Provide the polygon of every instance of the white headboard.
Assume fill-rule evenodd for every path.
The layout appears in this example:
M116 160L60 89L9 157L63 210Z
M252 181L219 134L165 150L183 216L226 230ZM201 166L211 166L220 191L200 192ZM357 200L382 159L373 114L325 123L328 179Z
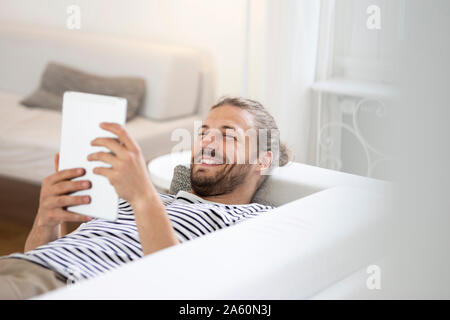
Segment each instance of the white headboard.
M196 113L205 109L205 105L210 105L212 96L209 75L207 71L203 70L199 55L195 50L189 48L157 44L151 42L117 38L111 36L86 33L78 31L48 29L32 27L0 24L0 90L11 92L23 95L29 94L38 86L41 75L48 61L53 61L70 65L84 71L106 76L140 76L147 80L147 91L146 100L140 114L149 118L160 120Z

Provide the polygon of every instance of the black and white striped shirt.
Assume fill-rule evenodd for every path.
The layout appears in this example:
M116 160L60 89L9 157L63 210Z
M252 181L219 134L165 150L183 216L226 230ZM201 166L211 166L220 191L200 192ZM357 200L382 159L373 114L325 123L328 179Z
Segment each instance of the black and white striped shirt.
M55 271L74 282L90 278L142 257L143 253L140 242L132 208L125 200L120 199L117 220L113 222L100 219L95 219L83 224L74 232L33 250L23 253L15 253L6 257L25 259ZM268 211L274 207L254 203L242 205L228 205L207 201L193 194L180 190L176 196L172 195L160 194L160 196L177 237L180 242L187 241L230 226Z

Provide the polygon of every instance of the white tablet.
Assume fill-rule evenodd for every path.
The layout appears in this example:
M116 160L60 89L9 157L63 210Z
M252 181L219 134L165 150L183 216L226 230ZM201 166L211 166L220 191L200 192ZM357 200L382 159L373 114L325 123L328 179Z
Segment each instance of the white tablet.
M90 146L91 141L98 137L118 137L108 131L103 130L99 126L101 122L112 122L125 125L126 117L127 100L123 98L74 92L65 92L63 100L62 115L62 123L60 147L59 170L80 167L86 169L86 174L72 180L90 180L92 187L87 190L83 190L72 193L71 195L90 195L91 203L67 207L69 211L93 217L109 220L116 220L119 197L107 178L92 172L93 168L98 166L111 167L110 165L100 161L88 161L87 156L92 153L100 151L111 152L106 147Z

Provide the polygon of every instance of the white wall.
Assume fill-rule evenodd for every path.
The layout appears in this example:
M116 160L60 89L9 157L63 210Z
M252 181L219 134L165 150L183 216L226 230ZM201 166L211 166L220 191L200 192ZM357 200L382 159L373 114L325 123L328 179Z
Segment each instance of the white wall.
M200 50L205 58L205 64L214 66L215 92L217 97L226 94L241 95L244 56L245 28L245 12L246 4L244 0L134 0L130 1L122 0L0 0L0 21L23 23L39 26L48 26L54 28L66 28L66 22L68 15L65 9L70 5L75 4L81 8L81 31L105 33L142 39L146 39L189 46Z
M74 4L81 8L81 31L112 34L117 36L153 40L192 47L201 51L205 59L205 65L213 67L213 75L215 98L225 95L236 95L249 97L263 103L273 115L280 129L282 140L292 149L296 161L307 163L307 153L309 141L309 128L311 104L309 100L309 86L314 77L317 28L317 14L313 14L319 6L319 0L58 0L0 0L0 21L20 23L57 28L66 28L68 6ZM251 9L249 26L246 25L248 3ZM248 27L248 47L249 53L246 58L246 31ZM247 79L247 86L243 83Z
M399 51L402 40L402 32L405 23L403 9L404 1L380 0L340 0L336 2L336 18L334 46L334 58L333 75L337 77L344 77L362 80L392 83L397 71L394 61L399 58L394 55ZM380 30L370 30L365 27L368 16L366 9L373 4L380 8Z

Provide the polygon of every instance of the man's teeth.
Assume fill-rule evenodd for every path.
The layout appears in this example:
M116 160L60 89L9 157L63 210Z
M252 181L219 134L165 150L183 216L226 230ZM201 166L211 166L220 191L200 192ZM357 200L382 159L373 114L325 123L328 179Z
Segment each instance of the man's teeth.
M217 164L215 160L213 159L207 159L203 158L202 161L203 164L208 164L210 165Z

